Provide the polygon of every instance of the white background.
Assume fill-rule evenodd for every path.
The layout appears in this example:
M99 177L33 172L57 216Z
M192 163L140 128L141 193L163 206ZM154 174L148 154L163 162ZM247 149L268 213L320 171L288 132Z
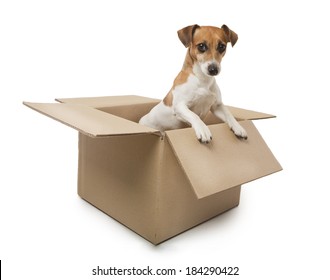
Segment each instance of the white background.
M188 266L239 266L241 276L219 277L225 279L329 279L329 235L329 187L329 70L330 58L329 19L327 1L211 1L207 0L173 1L97 1L85 0L29 1L1 0L0 5L0 70L1 116L0 252L3 279L101 279L90 274L96 266L126 268L132 267L175 268L184 270ZM229 47L223 62L221 75L217 78L226 104L276 114L278 118L254 122L283 167L283 171L243 186L240 206L158 246L154 246L79 198L76 193L77 159L77 132L23 106L22 101L52 102L56 97L72 97L135 94L159 98L166 94L181 67L186 50L177 37L176 30L194 23L202 25L227 25L239 34L239 40L234 48ZM158 277L165 279L218 279L214 276L190 277L182 275L174 277Z

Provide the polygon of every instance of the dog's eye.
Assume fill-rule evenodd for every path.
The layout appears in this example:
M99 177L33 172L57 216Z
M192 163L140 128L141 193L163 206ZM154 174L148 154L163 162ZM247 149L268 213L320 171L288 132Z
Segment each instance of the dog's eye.
M208 48L206 44L205 43L201 43L197 45L198 50L203 53L203 52L207 51Z
M226 50L226 45L221 43L219 43L217 47L218 52L222 53L223 52Z

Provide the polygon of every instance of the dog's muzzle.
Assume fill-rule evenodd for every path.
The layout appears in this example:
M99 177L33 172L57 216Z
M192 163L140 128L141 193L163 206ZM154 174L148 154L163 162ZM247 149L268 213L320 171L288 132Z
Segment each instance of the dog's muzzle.
M219 67L215 64L214 65L213 63L209 65L207 69L208 69L208 74L212 76L214 76L218 75L219 71Z

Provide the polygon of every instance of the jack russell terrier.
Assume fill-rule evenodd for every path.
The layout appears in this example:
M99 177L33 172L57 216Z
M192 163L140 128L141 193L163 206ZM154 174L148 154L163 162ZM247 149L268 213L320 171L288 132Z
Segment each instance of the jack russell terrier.
M167 130L182 128L189 124L195 131L198 140L202 143L209 143L212 139L212 135L206 124L202 121L210 111L221 120L225 122L238 138L247 139L247 133L236 120L222 102L220 90L214 77L219 74L221 69L220 63L226 52L226 46L229 41L233 47L238 39L238 35L224 24L221 28L209 26L190 25L178 31L178 37L186 48L188 48L183 67L181 71L176 78L170 91L161 102L151 109L151 111L140 119L139 123L163 132Z

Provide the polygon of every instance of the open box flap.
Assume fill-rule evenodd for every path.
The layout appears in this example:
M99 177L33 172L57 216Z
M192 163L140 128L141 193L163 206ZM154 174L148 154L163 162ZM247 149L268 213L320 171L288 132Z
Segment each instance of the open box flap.
M230 111L232 114L236 119L245 120L256 120L261 119L274 118L275 116L273 115L255 111L249 110L231 106L226 106Z
M134 104L136 105L141 104L152 103L156 103L160 101L161 100L141 96L131 95L126 95L124 96L108 96L92 97L70 98L56 98L56 101L63 103L67 103L78 104L84 105L96 108L114 107L118 106L122 106Z
M213 138L210 144L202 144L198 142L193 129L170 130L165 133L178 160L193 188L196 195L199 199L225 190L273 173L282 170L281 166L275 158L250 119L239 123L246 129L249 138L246 140L240 140L232 133L226 124L209 125Z
M61 122L89 136L96 137L101 137L115 135L123 135L147 133L160 134L160 132L154 129L143 126L139 124L104 112L91 107L79 104L67 103L34 103L24 102L25 105L43 114Z

